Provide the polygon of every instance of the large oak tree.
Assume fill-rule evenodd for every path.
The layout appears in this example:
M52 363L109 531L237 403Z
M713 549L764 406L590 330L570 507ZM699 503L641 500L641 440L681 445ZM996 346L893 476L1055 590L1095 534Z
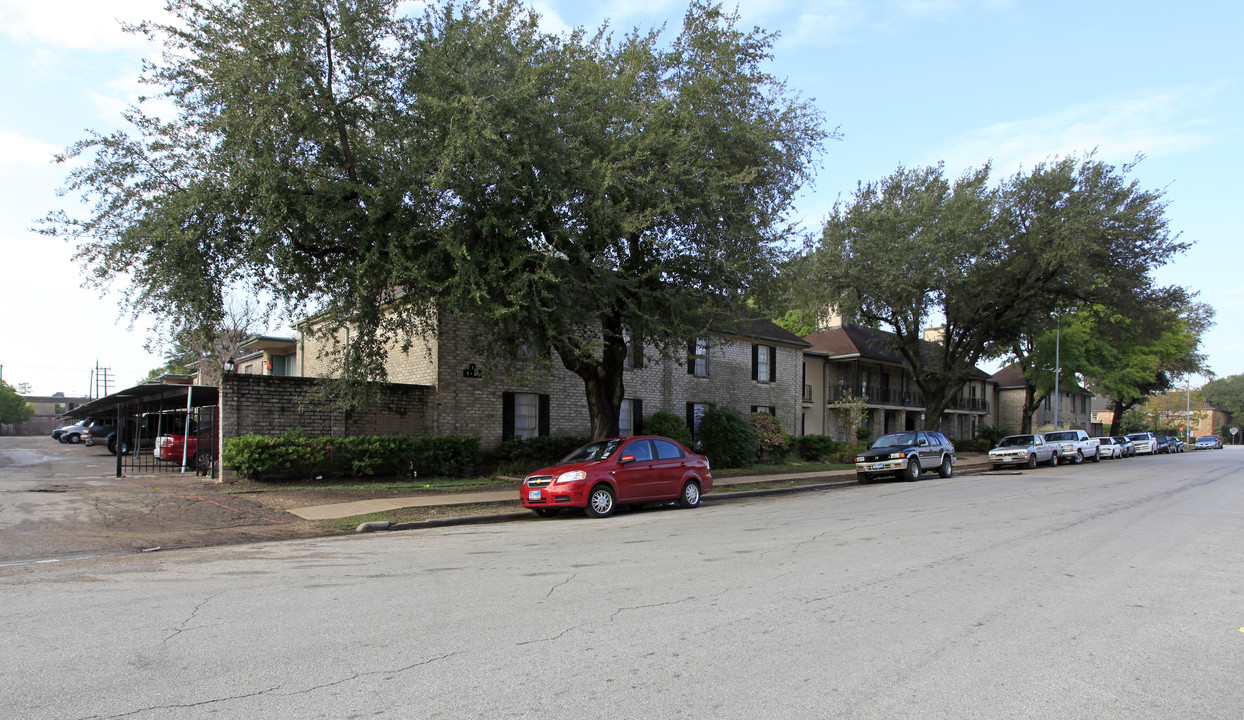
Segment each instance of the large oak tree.
M1129 177L1131 166L1118 168L1090 157L1046 161L990 187L988 167L970 171L952 183L940 166L912 170L903 168L881 181L861 184L850 202L839 202L826 220L822 235L791 268L806 304L837 307L845 318L892 332L893 349L902 356L924 398L926 428L937 429L943 412L983 359L1005 355L1027 334L1050 326L1056 314L1094 303L1141 296L1151 286L1150 271L1186 247L1168 228L1162 192L1144 190ZM937 342L926 342L925 329L940 324Z
M660 32L551 34L517 1L434 3L418 18L403 18L390 0L172 0L172 20L137 27L165 41L165 57L149 66L144 79L179 112L166 121L132 110L130 132L90 136L65 155L87 161L71 175L68 188L95 203L87 216L52 215L47 231L86 240L80 256L101 283L129 277L136 307L180 323L215 327L228 290L240 287L273 293L291 311L317 311L327 334L349 323L352 341L341 357L343 376L380 380L387 347L420 342L443 312L468 317L480 331L480 348L502 355L519 347L551 348L563 365L583 379L595 437L616 434L628 337L676 357L689 339L740 311L742 297L761 292L792 233L786 216L826 133L814 108L764 71L774 37L739 27L739 16L694 0L675 39L663 44Z

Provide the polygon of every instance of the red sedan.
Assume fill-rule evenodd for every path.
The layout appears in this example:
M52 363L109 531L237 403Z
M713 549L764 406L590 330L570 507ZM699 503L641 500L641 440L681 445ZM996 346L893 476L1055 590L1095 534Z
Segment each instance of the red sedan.
M653 436L616 438L590 443L573 452L556 465L536 471L525 478L519 494L522 505L542 517L551 517L563 508L581 508L590 517L601 518L612 514L618 505L676 500L681 506L690 508L698 505L703 494L712 490L712 479L708 459L692 452L674 440Z

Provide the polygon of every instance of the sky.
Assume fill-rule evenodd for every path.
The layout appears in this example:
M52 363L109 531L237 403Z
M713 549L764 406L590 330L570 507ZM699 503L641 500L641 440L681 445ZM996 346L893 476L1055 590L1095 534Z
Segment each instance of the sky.
M1165 190L1170 227L1194 247L1154 273L1160 283L1186 286L1217 310L1217 324L1205 335L1202 349L1217 377L1244 373L1244 333L1236 315L1244 308L1244 258L1239 227L1240 165L1244 158L1244 3L1191 1L1179 4L1126 0L745 0L737 5L744 24L779 33L769 71L817 106L842 139L828 143L809 186L796 203L795 218L814 230L838 197L848 201L857 184L883 178L898 168L944 163L951 177L991 161L995 180L1046 159L1095 151L1099 160L1120 165L1144 156L1132 175L1144 188ZM31 230L51 210L84 213L78 198L58 195L67 171L50 158L93 130L107 133L122 127L120 113L137 98L142 57L156 57L159 49L121 31L119 22L161 17L164 0L0 0L0 189L0 377L11 384L28 383L33 394L86 395L96 364L110 369L113 390L134 384L164 361L144 348L152 342L149 317L133 319L120 291L83 288L84 270L72 260L74 246ZM533 3L550 31L608 23L616 32L665 26L669 35L677 31L687 4L670 0L541 0Z

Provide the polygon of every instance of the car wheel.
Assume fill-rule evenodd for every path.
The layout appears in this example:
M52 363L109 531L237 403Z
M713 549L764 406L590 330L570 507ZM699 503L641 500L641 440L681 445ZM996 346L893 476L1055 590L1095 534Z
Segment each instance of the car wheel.
M207 450L201 450L196 453L195 460L195 466L198 471L205 473L210 469L213 460L211 451Z
M1061 458L1060 453L1052 453L1048 464L1052 467L1056 467L1060 464Z
M1037 459L1035 454L1030 454L1027 458L1026 464L1026 468L1031 469L1035 469L1037 465Z
M70 434L67 438L67 442L70 444L77 444L81 442L81 436L75 432L74 434Z
M1075 464L1081 464L1084 459L1082 452L1078 449L1072 461Z
M1102 460L1101 456L1100 447L1098 447L1092 460L1094 463L1098 463Z
M865 473L857 473L857 482L860 484L869 484L871 481L869 476Z
M107 449L109 453L115 455L116 453L116 446L115 439L110 439L107 443Z
M616 508L616 500L613 492L607 485L601 484L591 489L585 509L585 514L594 518L603 518L612 514Z
M953 467L951 462L949 456L943 455L942 461L938 469L938 475L942 478L949 478L953 476Z
M918 459L913 457L909 459L909 461L903 474L904 479L908 481L918 481L922 473L922 470Z
M532 510L538 517L545 518L550 518L555 516L558 514L559 510L555 508L537 508Z
M679 505L684 508L693 508L699 506L701 497L699 484L694 481L688 481L683 486L679 500Z

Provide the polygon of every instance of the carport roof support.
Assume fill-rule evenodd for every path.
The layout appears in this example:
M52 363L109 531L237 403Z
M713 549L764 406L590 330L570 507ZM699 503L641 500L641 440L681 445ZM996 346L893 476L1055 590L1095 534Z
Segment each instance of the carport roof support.
M215 386L172 385L157 383L147 383L122 390L79 406L63 415L68 418L85 418L99 416L109 416L114 415L118 406L140 401L146 411L167 410L185 410L188 399L192 408L218 405L219 389Z

